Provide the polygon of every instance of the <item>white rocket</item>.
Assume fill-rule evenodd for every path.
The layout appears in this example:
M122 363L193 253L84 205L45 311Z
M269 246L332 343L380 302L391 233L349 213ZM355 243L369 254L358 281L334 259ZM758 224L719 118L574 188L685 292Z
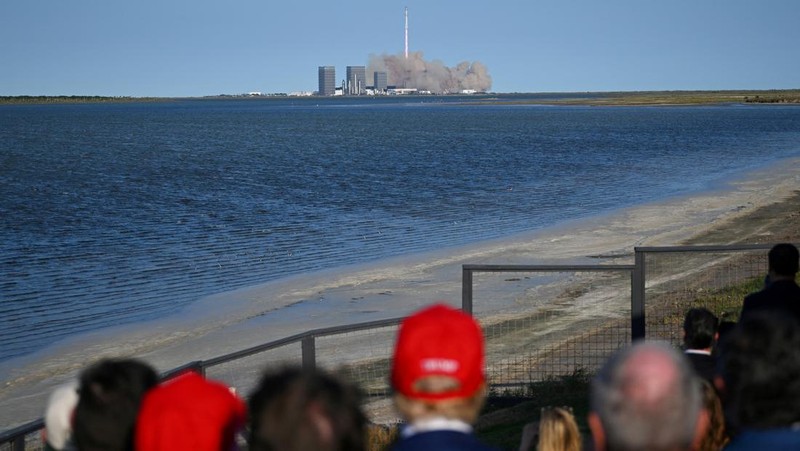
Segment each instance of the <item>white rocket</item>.
M408 11L408 7L405 7L405 14L404 12L405 20L405 29L404 27L405 35L405 39L404 44L405 42L404 51L405 59L408 59Z

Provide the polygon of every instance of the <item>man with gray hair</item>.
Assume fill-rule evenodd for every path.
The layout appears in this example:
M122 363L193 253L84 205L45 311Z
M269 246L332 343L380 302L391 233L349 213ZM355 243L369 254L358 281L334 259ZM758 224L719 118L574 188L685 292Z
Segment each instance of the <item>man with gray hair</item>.
M708 415L703 408L700 381L696 376L685 357L665 343L641 341L620 351L610 358L593 380L591 388L589 422L596 450L623 451L636 451L640 450L659 451L688 450L700 439L708 423Z

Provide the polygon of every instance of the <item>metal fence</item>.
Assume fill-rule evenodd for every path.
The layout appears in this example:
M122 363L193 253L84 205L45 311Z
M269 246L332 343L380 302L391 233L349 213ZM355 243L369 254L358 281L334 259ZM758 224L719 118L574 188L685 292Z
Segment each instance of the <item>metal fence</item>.
M472 313L482 325L486 339L487 353L487 376L494 393L518 393L532 383L579 372L593 372L616 350L631 341L632 324L636 321L634 305L641 300L634 300L635 265L464 265L462 271L462 302L464 310Z
M663 339L679 344L683 313L691 306L705 306L724 319L738 319L737 307L746 291L758 289L766 271L766 251L771 245L743 245L735 246L635 247L634 265L464 265L462 269L462 308L476 317L483 327L487 346L487 376L494 394L517 393L530 383L579 372L592 373L614 352L636 338ZM286 365L317 366L333 370L360 386L368 396L368 409L373 411L373 417L386 422L397 420L389 402L388 375L393 343L401 317L379 321L314 330L208 360L189 363L164 375L168 377L190 367L229 385L245 396L251 392L265 368ZM41 433L42 419L0 434L0 451L42 449Z
M744 295L762 288L767 270L767 252L772 245L734 245L728 246L700 246L646 247L636 248L636 267L644 274L642 290L646 291L646 324L647 338L667 340L676 344L681 343L681 332L684 312L692 307L706 307L724 321L737 321Z

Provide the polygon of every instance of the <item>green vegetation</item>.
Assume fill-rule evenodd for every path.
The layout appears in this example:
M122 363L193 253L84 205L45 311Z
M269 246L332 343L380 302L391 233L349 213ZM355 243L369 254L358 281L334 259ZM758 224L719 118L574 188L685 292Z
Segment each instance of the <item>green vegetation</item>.
M487 100L487 103L516 104L578 105L611 106L681 105L698 105L736 103L783 103L800 104L800 90L773 90L755 91L746 90L742 91L653 91L629 92L587 93L586 97L558 98L557 94L553 94L553 99L504 100L500 97Z
M553 406L566 406L571 407L582 434L588 437L589 431L586 421L589 409L589 388L592 374L581 368L571 374L548 379L544 381L532 383L517 389L493 389L489 394L489 398L476 428L476 433L484 442L502 449L518 449L523 428L527 423L539 420L542 408Z

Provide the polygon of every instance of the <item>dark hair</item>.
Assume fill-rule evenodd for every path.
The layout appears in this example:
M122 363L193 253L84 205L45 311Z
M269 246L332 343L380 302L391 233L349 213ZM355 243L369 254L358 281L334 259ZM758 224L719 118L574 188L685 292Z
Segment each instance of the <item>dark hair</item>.
M780 243L771 248L768 254L768 264L770 269L779 275L786 276L794 276L798 271L798 267L800 260L800 254L795 246L789 243Z
M766 428L787 427L800 420L800 343L800 326L795 319L786 315L760 311L743 318L732 332L721 342L718 363L718 371L724 381L723 399L726 419L733 431L743 428Z
M712 312L705 308L692 308L686 312L683 328L685 334L684 339L684 344L687 349L705 349L711 347L718 329L719 322L718 319Z
M258 388L249 398L250 420L250 432L249 443L251 451L297 451L309 449L329 451L356 451L365 450L366 418L360 408L360 396L356 388L318 370L305 370L298 368L285 368L264 374Z
M141 400L146 392L158 383L158 376L151 366L139 361L130 359L104 359L85 369L80 376L79 399L74 416L73 436L78 450L124 451L132 449L134 427Z

